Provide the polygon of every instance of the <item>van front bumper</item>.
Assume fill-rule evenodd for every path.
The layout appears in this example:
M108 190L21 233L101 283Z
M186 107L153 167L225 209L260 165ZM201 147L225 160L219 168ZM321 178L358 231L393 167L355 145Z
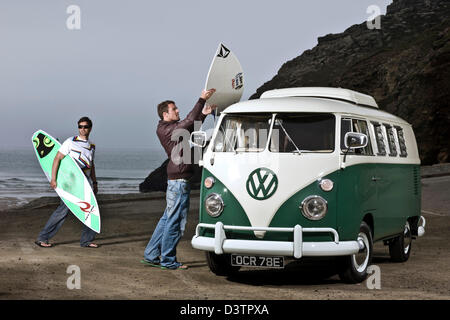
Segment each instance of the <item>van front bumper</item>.
M300 258L303 256L342 256L351 255L357 253L362 249L357 241L339 241L339 237L337 231L332 228L302 228L299 224L292 228L254 227L227 226L220 222L214 224L207 224L201 223L197 225L196 233L191 242L193 248L206 251L211 251L217 254L230 253L244 254L293 256L295 258ZM226 239L225 230L238 230L276 232L293 232L293 242L285 241L242 240L234 239ZM334 242L303 242L303 233L307 232L320 233L332 233L334 236ZM200 228L207 228L216 230L214 238L201 236L199 234Z

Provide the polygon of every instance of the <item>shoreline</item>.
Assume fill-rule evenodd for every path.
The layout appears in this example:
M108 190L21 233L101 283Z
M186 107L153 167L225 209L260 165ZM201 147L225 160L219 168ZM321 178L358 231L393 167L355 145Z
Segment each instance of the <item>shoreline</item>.
M143 201L156 200L160 200L165 198L165 192L154 191L156 192L140 193L112 194L97 194L97 200L99 205L128 202ZM44 208L51 207L58 205L60 201L60 197L56 196L51 196L41 197L34 199L25 204L3 209L0 209L0 213L7 212L15 212L19 211L40 209ZM195 196L199 196L199 190L192 190L191 195Z
M138 192L134 193L121 193L117 194L113 193L103 194L98 194L97 198L98 204L103 205L109 203L114 203L127 202L163 199L165 196L165 192L155 191L151 192L143 193ZM4 207L0 206L0 213L5 212L15 212L23 210L30 210L44 208L54 206L60 202L60 198L56 195L54 196L46 196L33 199L23 204L14 204ZM450 175L450 163L445 163L441 164L437 164L429 166L421 166L421 179L422 179L446 176ZM191 194L195 196L199 195L199 189L192 189ZM14 198L6 199L6 201L14 202Z

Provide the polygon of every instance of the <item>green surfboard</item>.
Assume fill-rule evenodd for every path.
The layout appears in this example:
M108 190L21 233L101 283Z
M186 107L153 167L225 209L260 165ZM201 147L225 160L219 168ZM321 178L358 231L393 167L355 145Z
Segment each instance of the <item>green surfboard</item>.
M57 185L56 192L74 215L84 224L96 232L100 234L100 213L96 198L88 180L81 169L70 156L67 156L61 161L56 181ZM48 180L51 181L52 167L54 159L61 145L57 140L42 130L39 130L33 134L32 139L34 145L34 149L38 160Z

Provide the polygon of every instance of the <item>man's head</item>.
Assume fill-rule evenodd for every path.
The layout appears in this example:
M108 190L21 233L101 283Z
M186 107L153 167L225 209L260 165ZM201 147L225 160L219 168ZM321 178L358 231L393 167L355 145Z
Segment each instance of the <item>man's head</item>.
M78 122L78 127L80 136L88 137L91 131L92 127L92 121L87 117L82 117Z
M175 102L170 100L167 100L160 103L157 108L158 110L158 114L161 120L168 121L176 121L180 120L179 115L179 111L175 104Z

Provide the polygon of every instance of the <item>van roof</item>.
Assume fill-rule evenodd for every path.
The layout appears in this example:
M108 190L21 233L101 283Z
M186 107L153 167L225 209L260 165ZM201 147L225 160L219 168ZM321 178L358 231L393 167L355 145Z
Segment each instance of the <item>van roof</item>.
M373 118L377 118L381 120L392 121L410 125L406 121L390 113L371 107L360 106L349 102L334 99L313 97L284 97L274 98L264 98L240 102L232 105L225 109L223 113L227 114L236 113L274 113L278 112L289 113L307 112L314 113L337 113L354 116L361 116Z
M292 97L317 97L334 99L347 101L358 105L371 107L375 108L379 108L374 98L373 97L362 93L347 89L340 88L326 87L299 87L295 88L289 88L270 90L263 93L260 98L269 98Z

